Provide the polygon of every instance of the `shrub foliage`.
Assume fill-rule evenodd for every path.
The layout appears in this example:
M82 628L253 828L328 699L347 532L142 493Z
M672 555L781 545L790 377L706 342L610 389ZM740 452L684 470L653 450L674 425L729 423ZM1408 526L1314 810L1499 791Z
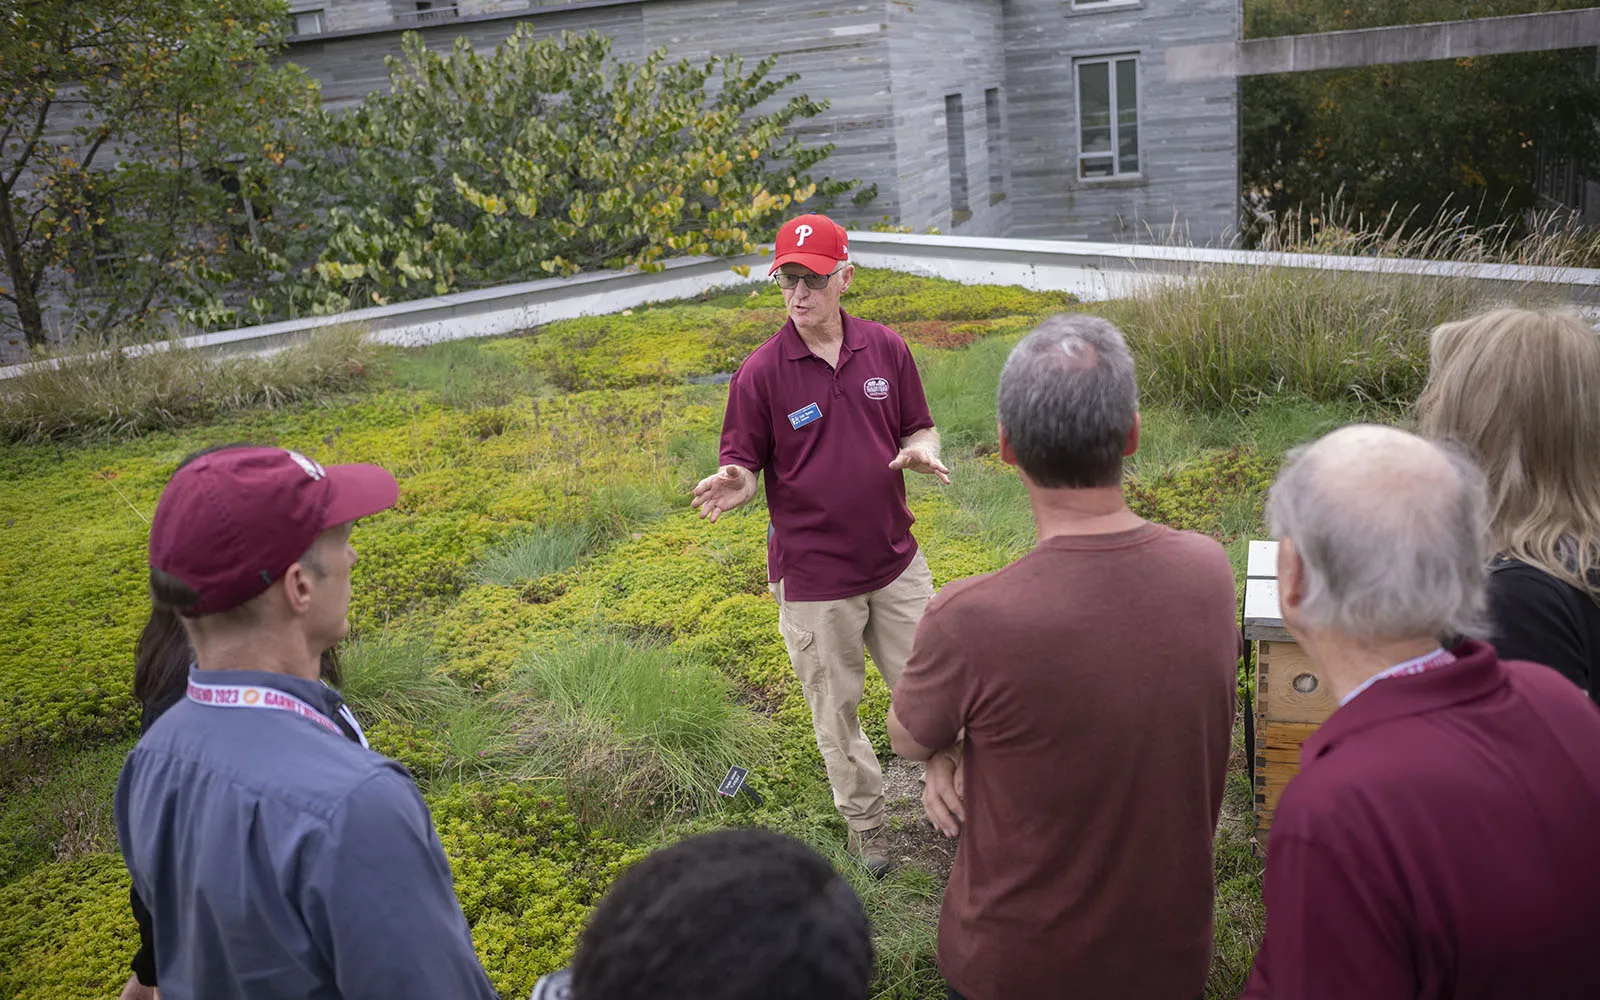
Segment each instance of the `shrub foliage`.
M664 257L688 254L740 255L751 252L795 204L846 190L849 184L810 180L809 172L830 154L829 145L800 146L791 126L826 107L801 95L761 112L799 77L773 77L774 56L747 70L738 58L668 62L663 49L635 65L611 60L609 39L596 33L539 39L526 24L491 53L479 55L463 36L447 54L429 50L415 33L405 36L403 56L389 59L391 91L372 95L348 114L320 112L306 120L300 145L318 151L290 172L271 228L256 247L270 281L260 287L252 308L264 315L325 312L593 268L658 267ZM418 156L434 166L417 172Z
M167 305L204 322L218 317L213 306L250 229L249 205L261 203L264 177L287 155L276 119L314 104L315 90L297 66L272 66L271 53L281 37L287 6L280 0L167 0L79 0L72 2L7 3L0 20L0 283L0 330L42 346L48 326L45 307L50 298L66 299L59 318L98 339L111 331L147 321Z

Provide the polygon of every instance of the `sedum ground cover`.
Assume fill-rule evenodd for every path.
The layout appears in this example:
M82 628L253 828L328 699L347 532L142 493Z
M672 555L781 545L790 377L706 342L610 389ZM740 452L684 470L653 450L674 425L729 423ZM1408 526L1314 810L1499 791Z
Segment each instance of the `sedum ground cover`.
M651 849L688 833L732 823L761 823L798 836L842 861L844 828L834 813L799 687L790 673L765 580L765 513L760 501L711 527L688 509L688 486L714 468L727 373L783 321L776 291L754 287L714 297L552 325L524 336L386 354L361 390L113 441L85 436L6 449L0 465L0 997L63 999L112 995L125 978L135 936L109 811L116 771L138 728L131 688L132 649L146 612L144 560L148 515L180 457L203 445L240 440L293 447L325 463L368 461L387 465L401 480L400 505L359 525L346 691L379 747L412 768L430 802L481 957L502 997L525 997L538 976L567 962L586 913L621 869ZM1032 524L1020 483L994 456L993 390L1007 350L1038 318L1075 306L1063 296L862 271L845 308L895 326L912 342L956 479L950 488L911 476L910 500L937 585L999 567L1032 545ZM1145 516L1214 534L1241 563L1246 538L1258 534L1264 493L1284 449L1359 412L1351 402L1267 399L1241 412L1183 408L1154 391L1145 412L1144 446L1129 472L1130 499ZM951 851L921 822L914 773L893 807L907 865L884 883L857 882L875 922L880 998L943 996L932 961L937 902ZM1259 864L1248 851L1249 790L1238 753L1218 848L1218 950L1208 996L1237 996L1259 931ZM885 762L892 758L882 726L889 695L873 673L861 715ZM730 763L746 765L764 802L718 800L712 789Z

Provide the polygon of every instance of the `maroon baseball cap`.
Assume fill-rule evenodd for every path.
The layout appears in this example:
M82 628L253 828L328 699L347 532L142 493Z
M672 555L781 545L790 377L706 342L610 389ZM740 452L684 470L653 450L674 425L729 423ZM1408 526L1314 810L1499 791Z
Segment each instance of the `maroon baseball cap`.
M262 593L308 550L319 535L330 528L387 509L398 500L398 485L391 472L371 464L353 464L325 467L297 452L271 447L233 447L205 454L179 469L163 491L151 523L149 565L176 578L201 595L198 603L183 612L193 618L233 609Z
M809 214L800 216L786 223L780 230L775 241L775 258L769 272L769 276L786 263L801 264L817 274L829 274L841 263L848 260L847 231L825 215Z

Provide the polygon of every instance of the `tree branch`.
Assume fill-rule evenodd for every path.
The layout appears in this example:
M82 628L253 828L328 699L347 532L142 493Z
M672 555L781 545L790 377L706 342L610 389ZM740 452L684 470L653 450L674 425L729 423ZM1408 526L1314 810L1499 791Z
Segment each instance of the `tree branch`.
M101 126L100 134L93 142L84 155L81 166L84 171L88 170L93 160L112 133L108 126Z
M9 177L0 182L0 196L8 196L31 158L43 133L49 109L53 103L53 98L46 97L42 101L32 129L32 133L17 161L16 168Z

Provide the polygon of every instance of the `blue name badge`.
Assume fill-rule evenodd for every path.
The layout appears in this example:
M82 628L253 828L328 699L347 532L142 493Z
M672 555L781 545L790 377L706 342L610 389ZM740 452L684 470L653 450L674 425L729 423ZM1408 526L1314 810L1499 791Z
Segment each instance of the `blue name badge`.
M793 428L798 429L822 418L822 413L818 404L814 402L801 409L788 414L788 418Z

